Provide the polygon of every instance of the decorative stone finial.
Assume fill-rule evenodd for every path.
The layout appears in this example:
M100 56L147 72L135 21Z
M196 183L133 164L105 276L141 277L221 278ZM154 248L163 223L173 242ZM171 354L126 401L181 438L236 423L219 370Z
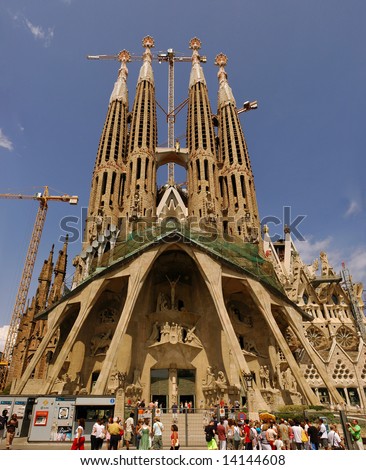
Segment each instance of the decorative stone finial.
M215 65L222 67L225 67L227 64L228 59L226 55L222 53L220 53L216 56L215 61Z
M199 50L201 47L201 41L196 37L195 37L191 39L189 44L189 48L195 50Z
M130 53L126 50L123 50L119 52L118 56L118 60L121 62L129 62L131 61L131 57Z
M153 48L155 46L154 39L150 36L145 36L143 39L142 43L143 47L148 48Z

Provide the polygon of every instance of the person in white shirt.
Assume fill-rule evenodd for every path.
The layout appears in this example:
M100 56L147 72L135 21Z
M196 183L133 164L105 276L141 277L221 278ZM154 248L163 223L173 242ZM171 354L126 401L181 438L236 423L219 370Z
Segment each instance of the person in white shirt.
M163 448L162 437L162 433L164 429L163 425L160 421L159 417L155 417L154 419L153 432L153 446L152 446L154 450L162 450Z
M328 448L328 436L327 429L323 421L324 420L320 418L318 422L319 422L318 428L321 447L325 449L326 451Z
M328 434L328 444L332 450L339 450L343 448L343 446L341 444L341 439L338 433L337 434L336 426L332 424L330 426L330 431Z

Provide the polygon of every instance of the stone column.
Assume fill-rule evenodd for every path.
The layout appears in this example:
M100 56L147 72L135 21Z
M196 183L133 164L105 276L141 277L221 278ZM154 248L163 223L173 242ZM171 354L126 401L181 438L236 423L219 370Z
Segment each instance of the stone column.
M300 369L285 339L282 334L272 313L270 302L270 296L258 282L248 278L246 281L252 289L257 306L262 313L264 318L273 334L283 353L292 373L306 400L312 404L320 404L319 401L313 392L311 388L304 378Z
M44 353L50 341L60 325L63 319L64 313L69 304L71 305L80 302L81 306L78 316L63 346L55 364L52 370L52 374L44 381L44 385L39 392L45 394L49 392L55 381L77 337L82 326L95 302L98 298L104 279L99 279L88 285L80 294L70 298L65 303L61 303L52 313L51 317L48 322L48 330L39 347L35 353L33 358L21 378L18 382L14 391L17 394L21 393L33 370Z
M243 384L242 373L250 373L249 367L241 349L228 313L226 308L222 290L222 270L220 265L207 255L199 252L195 252L195 256L203 278L212 297L220 321L233 357L236 363L241 384ZM268 406L262 396L256 384L254 382L253 397L253 409L267 409Z
M115 274L114 278L124 277L129 275L128 286L126 300L115 331L105 358L101 372L99 376L93 392L94 395L103 395L108 382L108 379L114 364L117 351L124 334L125 334L134 308L147 274L153 262L156 253L155 249L151 251L144 253L131 264L126 272Z
M174 367L169 369L169 397L168 401L167 406L170 410L174 402L178 403L178 394L177 373L177 369L172 365L170 366Z
M124 423L125 419L125 397L126 379L127 375L124 371L124 373L118 373L118 376L119 386L116 392L116 397L114 415L121 418L123 423Z

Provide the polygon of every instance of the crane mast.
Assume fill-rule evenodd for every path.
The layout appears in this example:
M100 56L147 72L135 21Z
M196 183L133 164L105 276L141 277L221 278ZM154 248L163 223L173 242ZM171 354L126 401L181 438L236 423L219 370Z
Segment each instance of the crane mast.
M77 204L78 200L78 196L71 196L67 195L57 196L50 196L47 185L42 193L38 193L35 195L9 194L0 194L0 198L15 199L29 199L36 200L40 202L27 252L21 279L18 290L12 314L7 337L4 348L0 374L0 389L3 389L6 383L8 368L11 361L21 319L24 312L35 263L48 209L48 201L52 200L56 201L67 202L71 204Z

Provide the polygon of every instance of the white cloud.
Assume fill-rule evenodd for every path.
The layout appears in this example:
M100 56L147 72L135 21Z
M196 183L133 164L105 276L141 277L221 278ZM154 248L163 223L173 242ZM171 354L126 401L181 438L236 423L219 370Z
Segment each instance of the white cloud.
M3 352L7 336L9 328L9 325L5 325L5 326L0 327L0 352Z
M348 217L356 214L360 212L361 211L361 207L359 203L357 201L353 200L351 200L349 204L349 206L346 212L345 213L345 217Z
M46 30L40 26L35 25L30 22L27 18L24 19L25 23L28 28L36 40L41 40L46 44L44 45L49 45L50 42L54 35L54 32L52 28L47 28L47 30Z
M19 24L27 29L31 33L35 40L42 41L47 48L54 36L54 29L49 27L48 28L44 28L41 26L33 24L28 18L21 14L15 13L9 13L13 21Z
M319 258L320 251L326 251L329 256L328 250L332 242L332 238L330 236L323 240L313 241L311 236L306 236L304 242L298 241L296 243L296 247L300 254L302 260L307 264L311 264L315 258Z
M366 287L366 246L361 246L357 247L353 250L349 259L346 263L346 266L349 270L351 275L354 282L363 282Z
M2 147L7 149L10 151L14 150L13 149L13 144L7 136L3 133L2 129L0 129L0 147Z

